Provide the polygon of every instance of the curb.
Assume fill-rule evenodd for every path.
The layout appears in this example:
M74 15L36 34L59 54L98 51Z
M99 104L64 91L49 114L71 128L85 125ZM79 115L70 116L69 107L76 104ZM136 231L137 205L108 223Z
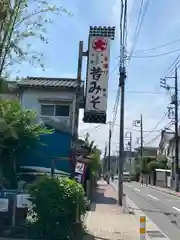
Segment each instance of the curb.
M180 198L180 195L176 194L176 191L175 193L168 191L164 191L160 189L155 187L156 186L148 185L149 187L156 190L160 192L162 192L169 195L175 196Z
M163 240L170 240L168 236L162 231L159 228L152 220L148 218L148 216L132 201L126 194L126 203L128 208L131 209L131 210L134 214L135 217L139 222L140 216L145 216L146 218L146 240L150 240L153 239L149 236L148 235L147 231L159 231L163 236L164 234L164 238L160 238Z
M128 213L134 216L139 223L140 220L140 216L145 216L146 218L146 230L149 231L158 231L164 235L165 237L160 239L165 240L170 240L168 236L162 231L161 231L155 223L150 219L148 217L127 195L124 194L125 198L125 206L128 211ZM145 238L146 236L146 240L152 240L152 239L146 232ZM117 188L111 183L112 188L116 191L117 191Z

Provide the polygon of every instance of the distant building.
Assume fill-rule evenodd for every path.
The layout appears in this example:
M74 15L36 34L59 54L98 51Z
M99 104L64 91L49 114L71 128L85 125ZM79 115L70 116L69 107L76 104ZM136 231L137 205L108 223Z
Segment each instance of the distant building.
M161 137L158 149L158 155L162 155L168 158L169 152L169 145L170 141L174 136L174 132L168 132L164 130L162 130L161 133Z
M132 151L131 163L130 160L130 152L128 151L123 152L125 153L124 162L124 172L129 172L131 170L132 175L134 172L135 174L135 153L136 152ZM117 155L113 155L110 157L110 161L111 171L115 174L119 173L118 172L118 165L119 157ZM108 156L106 156L104 160L103 158L103 166L106 172L108 168Z

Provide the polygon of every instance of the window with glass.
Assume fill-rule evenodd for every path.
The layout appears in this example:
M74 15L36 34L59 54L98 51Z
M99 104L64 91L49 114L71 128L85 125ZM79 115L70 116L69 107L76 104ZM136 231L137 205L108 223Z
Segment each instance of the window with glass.
M42 104L41 107L41 115L44 116L54 116L65 117L69 117L70 115L70 105L54 105Z

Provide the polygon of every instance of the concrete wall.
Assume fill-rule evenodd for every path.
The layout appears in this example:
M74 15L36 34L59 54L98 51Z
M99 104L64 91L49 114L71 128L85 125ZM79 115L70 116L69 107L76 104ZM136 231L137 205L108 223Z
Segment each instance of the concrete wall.
M21 94L20 99L21 104L24 109L31 109L36 112L36 121L39 122L40 122L41 118L40 113L41 109L41 105L40 101L42 101L43 99L44 103L47 99L47 104L49 100L52 99L59 102L60 103L64 101L68 101L71 102L70 117L55 117L60 121L67 120L67 121L71 127L73 132L75 105L75 93L71 92L63 91L57 91L42 89L37 89L39 90L33 89L27 89Z

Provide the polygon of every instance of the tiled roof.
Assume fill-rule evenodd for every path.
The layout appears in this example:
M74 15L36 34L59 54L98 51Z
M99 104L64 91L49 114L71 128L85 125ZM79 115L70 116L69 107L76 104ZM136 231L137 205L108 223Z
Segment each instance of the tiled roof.
M57 88L75 88L76 86L76 79L60 78L55 78L37 77L28 77L18 82L17 85L20 87L36 87ZM83 86L83 82L82 81L81 86Z

